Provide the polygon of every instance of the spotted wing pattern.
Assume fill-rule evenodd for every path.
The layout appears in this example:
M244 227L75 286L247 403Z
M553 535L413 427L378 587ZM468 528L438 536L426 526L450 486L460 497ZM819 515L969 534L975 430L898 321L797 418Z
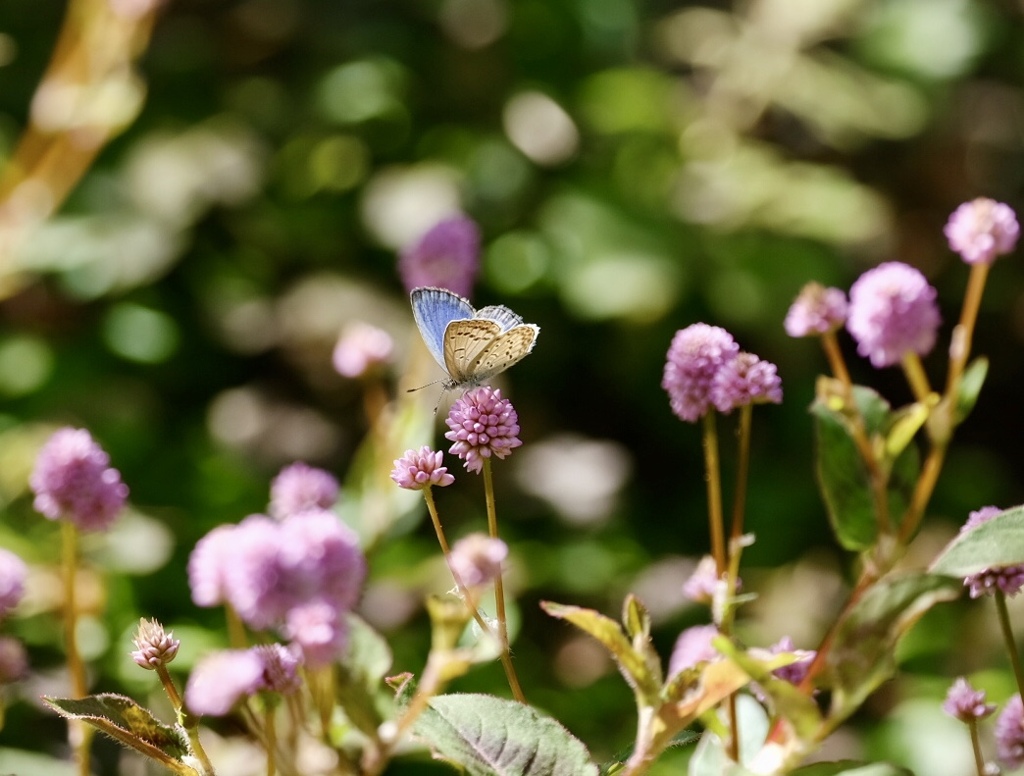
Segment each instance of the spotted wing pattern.
M444 336L444 360L446 369L452 382L457 385L474 382L479 379L475 372L475 365L480 356L492 345L494 341L502 336L500 325L492 320L475 318L467 320L459 320L449 323Z
M539 327L533 324L520 324L492 340L477 357L470 369L474 382L483 382L504 371L524 358L531 352L539 332Z

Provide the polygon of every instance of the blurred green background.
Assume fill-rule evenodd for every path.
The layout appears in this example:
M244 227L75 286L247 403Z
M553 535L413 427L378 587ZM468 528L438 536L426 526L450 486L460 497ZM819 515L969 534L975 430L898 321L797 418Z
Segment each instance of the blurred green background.
M61 754L65 728L35 700L64 686L52 588L58 549L55 527L32 512L25 481L36 447L55 425L88 426L131 488L132 511L113 534L87 545L95 610L83 639L93 659L95 689L155 698L152 680L128 661L129 635L139 616L158 617L184 641L177 669L223 639L221 614L192 607L184 573L189 551L205 531L266 508L269 480L296 458L327 468L345 482L341 512L374 540L363 612L393 643L396 671L420 671L428 643L422 596L447 589L443 565L417 500L404 501L379 477L406 448L426 443L436 387L408 396L404 390L440 376L410 373L423 355L395 266L397 253L440 219L460 210L478 221L485 245L475 303L505 303L542 328L535 352L500 381L519 412L524 446L495 468L503 533L512 546L518 636L513 649L528 699L560 719L603 760L631 742L634 724L629 691L596 645L539 612L541 598L587 605L615 615L630 589L650 605L665 656L680 628L706 619L678 590L708 542L699 429L676 420L658 383L672 332L697 320L727 327L744 348L778 364L786 401L756 411L747 526L758 538L745 557L745 585L762 596L747 609L740 635L766 645L789 633L799 647L812 648L839 601L851 559L835 549L813 479L808 405L824 361L816 342L787 339L781 321L800 287L810 279L846 288L860 272L885 259L919 266L939 288L945 324L937 352L926 361L937 384L968 270L947 248L940 229L958 203L983 194L1020 208L1024 153L1024 30L1019 3L975 0L768 0L706 4L598 0L177 0L160 9L131 92L96 96L96 110L135 119L107 145L58 212L2 257L10 288L0 303L0 544L19 550L34 568L30 599L3 628L30 644L34 676L4 692L9 706L0 746ZM879 692L833 747L838 755L892 756L931 776L964 774L967 738L950 737L937 703L955 674L992 668L980 681L1000 701L1011 691L985 606L960 604L926 617L905 648L906 675ZM975 341L993 365L978 407L956 442L911 562L924 565L973 508L1023 502L1019 385L1024 378L1024 270L1013 256L994 266ZM0 155L9 160L28 121L67 6L53 0L6 0L0 7ZM388 383L398 417L395 449L366 450L365 384L335 374L329 356L344 323L367 319L393 335L399 355ZM452 536L483 526L482 484L466 473L437 499ZM845 341L853 372L898 404L910 399L898 371L873 372ZM476 670L453 689L506 693L498 666ZM105 772L130 772L113 746L100 745ZM732 481L731 422L722 423L727 488ZM123 14L146 13L146 0L109 0ZM14 752L0 748L0 769L15 769ZM421 759L393 772L429 772ZM368 529L383 498L386 520ZM662 769L679 773L683 752Z

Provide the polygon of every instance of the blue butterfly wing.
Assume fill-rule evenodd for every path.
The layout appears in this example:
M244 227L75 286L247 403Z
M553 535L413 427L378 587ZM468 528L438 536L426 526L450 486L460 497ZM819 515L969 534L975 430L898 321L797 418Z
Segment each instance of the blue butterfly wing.
M503 333L508 331L515 327L524 323L523 318L508 308L502 305L489 305L475 312L475 317L492 320L499 324Z
M445 331L450 321L473 318L475 314L474 309L468 301L446 289L430 287L419 287L411 292L410 299L415 321L422 337L430 352L441 367L447 370L444 354Z

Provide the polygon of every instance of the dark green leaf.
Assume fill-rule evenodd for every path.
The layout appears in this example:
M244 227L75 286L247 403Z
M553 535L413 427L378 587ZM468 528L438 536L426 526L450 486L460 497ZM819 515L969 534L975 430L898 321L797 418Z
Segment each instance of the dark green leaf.
M960 577L977 573L987 568L1020 564L1024 564L1024 506L1017 506L1007 510L968 531L958 534L931 566L931 573Z
M826 670L822 676L822 683L832 689L832 706L828 715L834 719L844 719L859 707L866 697L894 672L895 664L893 655L897 642L928 609L938 603L955 599L959 595L961 584L939 575L916 574L881 581L870 587L840 621L832 648L828 654Z
M195 776L195 770L181 762L180 758L188 752L187 742L177 728L160 722L147 710L128 697L114 694L99 694L80 699L43 698L44 702L65 718L82 720L123 744L136 750L182 776Z
M591 761L585 746L556 721L523 704L486 695L472 694L454 694L434 697L414 726L415 733L427 743L437 756L461 767L471 776L598 776L598 767Z

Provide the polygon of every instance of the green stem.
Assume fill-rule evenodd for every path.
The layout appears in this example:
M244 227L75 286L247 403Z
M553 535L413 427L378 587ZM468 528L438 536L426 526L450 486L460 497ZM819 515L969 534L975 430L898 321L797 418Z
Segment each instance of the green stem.
M901 361L902 368L915 399L920 402L925 401L932 393L931 387L919 356L915 353L907 352Z
M727 568L727 560L724 537L719 454L716 425L716 413L710 409L703 417L703 446L705 461L705 477L707 489L709 526L712 554L716 564L716 575L719 579Z
M484 633L493 635L489 625L480 612L477 603L477 597L467 588L453 568L450 559L451 553L432 493L432 488L428 485L423 491L425 500L437 538L447 564L461 596L472 614L474 620Z
M275 762L276 747L277 743L276 738L275 713L276 710L273 703L268 703L264 711L264 726L266 734L267 744L266 748L267 758L267 776L275 776L276 771Z
M947 378L946 395L951 404L955 407L959 386L959 382L970 354L974 329L990 266L986 263L972 264L959 323L954 330L950 347L950 366Z
M986 776L986 770L984 757L981 750L976 720L972 718L967 721L970 734L976 767L977 776Z
M62 565L64 588L64 605L63 610L65 646L71 683L72 698L85 698L87 691L87 682L84 663L78 649L77 638L77 619L76 582L78 551L78 532L74 523L66 520L61 522L62 538ZM92 728L79 721L69 721L69 742L74 750L80 776L90 776L90 755L92 735Z
M1006 595L1000 590L996 588L994 596L999 623L1014 674L1017 685L1018 692L1024 699L1024 674L1016 645L1008 610L1006 603Z
M511 657L508 635L502 575L500 567L495 578L495 603L502 651L501 660L514 698L521 703L526 703ZM495 539L499 539L491 462L491 458L484 458L483 463L484 484L489 536Z
M156 672L176 714L181 725L185 730L189 740L191 752L199 761L204 769L204 776L214 776L215 770L200 741L199 734L198 719L190 714L184 707L183 701L165 665L161 664L156 667Z
M745 512L745 504L749 471L750 445L752 414L753 405L748 404L741 407L737 431L738 445L737 477L736 481L730 538L735 541L742 535Z

